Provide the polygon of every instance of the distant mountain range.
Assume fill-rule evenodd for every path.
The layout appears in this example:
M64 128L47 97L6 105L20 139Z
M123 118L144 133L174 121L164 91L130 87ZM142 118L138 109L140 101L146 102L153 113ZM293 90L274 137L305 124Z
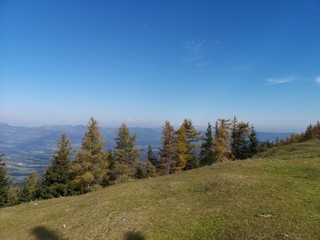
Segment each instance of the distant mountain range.
M2 123L0 123L0 152L4 153L9 173L16 181L23 178L33 170L42 173L49 163L49 159L53 154L56 148L56 143L60 138L62 133L65 133L72 143L75 150L79 149L83 136L87 130L86 126L81 125L73 126L70 125L60 126L24 127L14 126ZM156 152L161 146L160 141L162 133L162 129L158 128L130 127L131 134L137 135L137 140L136 145L140 148L147 148L150 144ZM107 142L106 149L108 150L113 149L118 129L119 128L103 127L101 131L104 138ZM283 140L292 133L283 133L257 132L259 141L263 142L267 140L273 141L278 137ZM198 130L204 132L206 129L200 129ZM143 159L145 154L143 154Z

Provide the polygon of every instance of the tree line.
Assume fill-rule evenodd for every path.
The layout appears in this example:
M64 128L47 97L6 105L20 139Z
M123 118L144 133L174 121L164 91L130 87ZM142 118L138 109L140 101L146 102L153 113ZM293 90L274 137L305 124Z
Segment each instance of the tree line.
M270 147L277 146L277 142L260 144L254 127L246 122L239 122L235 116L232 120L226 119L218 119L213 127L209 124L204 134L196 130L192 121L186 118L176 131L170 122L166 121L162 128L161 147L157 153L149 146L147 150L147 157L144 162L140 159L141 149L136 147L137 135L132 136L128 128L124 123L120 127L115 140L116 144L113 150L105 151L107 141L103 139L98 122L92 117L87 126L87 131L83 137L79 151L73 151L73 145L64 133L57 143L57 149L50 159L51 163L42 176L33 172L26 178L22 187L17 186L12 187L6 171L2 153L0 157L0 206L13 205L38 199L45 199L84 194L111 185L127 181L133 178L137 179L167 175L204 166L208 166L214 163L232 160L242 160L252 157L262 150ZM309 125L305 133L299 135L299 140L320 139L320 123L314 126ZM293 135L284 143L294 142L297 136Z
M310 124L307 126L305 131L299 134L293 134L289 136L285 139L280 139L278 136L274 142L267 141L261 144L262 151L263 150L269 148L296 143L303 142L311 140L320 140L320 121L318 121L315 125Z

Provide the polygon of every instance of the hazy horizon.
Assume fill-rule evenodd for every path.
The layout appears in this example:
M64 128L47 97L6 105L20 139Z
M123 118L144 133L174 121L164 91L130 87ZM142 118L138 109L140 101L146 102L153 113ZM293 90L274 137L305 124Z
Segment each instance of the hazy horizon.
M0 122L0 124L6 124L10 126L17 127L35 128L46 127L68 127L68 126L72 127L81 126L86 127L89 121L83 123L67 124L69 123L62 124L64 123L58 124L60 123L54 124L24 124L14 123ZM99 120L98 119L99 126L102 128L118 128L120 127L122 123L124 123L130 128L144 128L157 129L161 130L164 124L160 125L152 124L145 124L133 123L124 121L118 124L117 123L111 124L100 124ZM301 127L301 129L291 129L289 128L287 129L279 127L277 128L271 128L262 126L256 127L255 125L248 121L243 121L245 122L249 122L250 125L253 125L258 132L280 133L301 133L305 131L306 127L307 126ZM200 124L194 124L197 129L205 130L206 129L208 125ZM178 129L182 122L179 124L174 124L172 123L175 129ZM215 121L210 121L211 125L214 126ZM238 120L242 121L241 119Z

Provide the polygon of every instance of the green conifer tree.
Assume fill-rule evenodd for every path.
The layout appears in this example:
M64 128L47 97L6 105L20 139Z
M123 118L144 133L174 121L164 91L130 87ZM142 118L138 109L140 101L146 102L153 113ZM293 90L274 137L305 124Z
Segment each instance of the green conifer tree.
M10 183L9 178L7 174L6 168L6 165L3 159L4 158L4 154L0 153L0 207L6 206L8 203L8 196L10 187Z
M148 176L147 172L145 168L142 164L141 161L136 167L134 175L135 180L136 179L140 179L147 178Z
M253 126L251 126L249 136L249 157L251 157L257 154L260 150L260 144L258 139L257 134Z
M156 176L156 172L157 158L154 154L151 146L149 144L148 149L146 163L146 173L148 177L154 177Z
M22 189L19 185L15 185L17 186L11 186L9 190L8 197L8 206L10 206L17 205L21 203Z
M26 179L25 179L21 194L20 202L29 202L35 200L39 197L40 185L40 176L34 171L32 171Z
M245 159L249 157L249 144L248 140L249 136L249 124L247 123L242 122L238 123L234 120L232 125L231 142L231 151L233 158L237 160L241 160Z
M303 141L307 141L313 139L313 127L311 123L310 125L308 125L305 132Z
M318 120L317 122L313 128L313 139L318 140L320 140L320 123Z
M71 173L71 163L72 147L71 143L67 137L66 134L62 134L61 139L57 143L57 149L54 156L52 156L51 161L51 166L48 167L44 175L43 180L43 188L42 190L43 194L43 198L51 198L63 196L72 195L73 190L72 189L71 182L72 178Z
M214 143L212 131L212 127L210 123L208 123L208 126L205 135L204 139L201 145L201 149L199 159L200 159L199 162L200 166L210 165L214 163L215 160L214 149L213 150Z
M134 177L135 172L136 168L139 163L140 159L140 152L138 148L136 146L136 139L137 139L136 135L132 136L131 135L129 130L125 124L123 123L119 129L116 140L116 145L114 149L114 159L115 165L113 166L117 169L118 173L117 175L126 175L129 177ZM118 177L120 176L115 176Z
M182 125L184 125L186 137L187 137L186 141L187 145L187 156L186 161L187 159L186 166L185 170L196 168L199 166L197 153L196 152L199 148L198 144L201 138L200 136L200 132L197 131L194 126L192 121L189 119L185 119Z

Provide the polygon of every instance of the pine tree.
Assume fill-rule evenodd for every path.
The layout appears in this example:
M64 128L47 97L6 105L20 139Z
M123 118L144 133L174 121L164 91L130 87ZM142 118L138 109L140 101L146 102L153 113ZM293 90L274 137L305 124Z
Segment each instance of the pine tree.
M129 130L125 124L123 123L119 129L116 140L116 145L114 149L114 158L115 166L113 166L119 170L123 169L118 174L122 175L126 175L129 177L134 177L135 171L136 168L139 163L140 159L140 152L138 148L136 146L136 139L137 139L136 135L132 136L131 135Z
M210 165L214 163L215 160L214 149L213 150L214 142L212 132L212 127L210 123L208 123L207 131L206 131L204 139L201 145L201 149L200 153L199 162L200 166Z
M265 151L273 147L273 144L268 140L264 141L264 142L260 144L260 149L261 151Z
M248 140L249 136L249 124L247 123L242 122L238 123L234 120L232 129L231 138L231 152L234 159L239 160L245 159L249 157L249 144Z
M148 177L154 177L156 176L156 172L157 158L154 154L152 150L152 148L149 144L148 149L146 163L146 173Z
M135 180L136 179L140 179L147 178L148 176L148 175L145 168L144 167L141 162L136 166L135 172L134 175Z
M313 139L313 128L312 124L308 125L307 127L304 135L304 139L302 140L307 141Z
M4 154L0 153L0 207L6 206L8 203L8 197L10 187L10 183L8 175L7 177L7 172L5 168L6 166L5 162L3 160Z
M104 147L106 143L103 138L97 121L95 119L91 118L87 126L88 131L85 134L79 152L77 152L75 156L75 160L71 167L74 178L74 182L78 189L79 193L84 193L99 187L103 185L106 181L108 168L108 153L104 152Z
M21 194L20 202L29 202L35 200L39 197L40 183L40 176L34 171L32 171L26 179L25 179Z
M249 140L249 156L247 157L251 157L257 154L260 150L260 144L258 139L257 134L253 126L252 125L250 129Z
M231 132L231 138L232 140L232 136L237 129L238 125L237 127L238 123L238 120L236 116L234 116L232 121L231 124L231 130L230 128Z
M154 153L152 148L149 144L147 152L147 160L148 160L155 166L157 165L157 161L158 161L157 157Z
M214 147L213 147L215 159L217 159L214 161L221 162L227 160L229 160L231 156L231 152L229 148L230 136L230 120L222 119L218 119L215 125L215 126Z
M302 141L315 140L319 140L320 138L320 123L318 120L317 123L314 125L311 124L307 126L306 130L303 135L302 140Z
M187 137L186 141L187 145L187 156L186 161L187 159L186 166L186 170L196 168L199 166L197 153L196 152L199 148L198 143L200 140L201 139L200 134L195 128L191 120L187 119L185 119L182 125L184 125L186 137Z
M313 128L313 139L318 140L320 140L320 123L318 120L316 124Z
M54 156L51 159L51 166L48 167L44 175L43 180L43 198L51 198L55 197L66 196L72 194L71 183L72 178L71 177L71 159L70 159L72 152L72 146L66 135L67 134L62 134L61 138L57 144L57 149Z
M9 190L8 197L8 206L10 206L17 205L21 203L22 189L19 185L15 186L11 186Z
M175 146L175 140L174 133L175 135L174 129L170 122L166 121L163 127L161 141L162 147L160 150L160 159L158 164L157 165L157 171L158 175L165 175L173 172L175 155L176 155Z

